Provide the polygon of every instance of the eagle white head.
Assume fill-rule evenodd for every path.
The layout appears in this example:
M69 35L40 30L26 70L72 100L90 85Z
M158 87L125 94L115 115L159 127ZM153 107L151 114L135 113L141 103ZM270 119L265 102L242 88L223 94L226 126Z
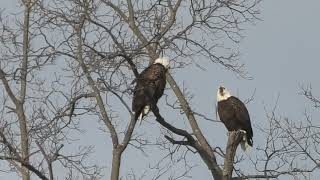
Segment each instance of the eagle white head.
M154 64L158 63L161 64L167 69L169 68L169 62L170 62L168 58L166 57L162 57L157 59L154 61Z
M217 92L217 101L219 102L225 100L227 100L230 96L231 98L231 96L230 92L225 88L226 87L220 86Z

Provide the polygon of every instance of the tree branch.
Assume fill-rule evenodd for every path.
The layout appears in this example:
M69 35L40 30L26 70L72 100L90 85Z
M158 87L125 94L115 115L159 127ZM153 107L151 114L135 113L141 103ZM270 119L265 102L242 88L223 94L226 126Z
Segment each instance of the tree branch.
M93 48L87 45L84 45L94 51L97 54L104 59L107 59L112 58L118 56L120 56L124 58L128 63L130 65L133 72L136 78L137 76L138 78L139 74L136 67L135 63L132 61L132 57L128 56L125 50L121 44L119 43L117 39L114 35L111 30L100 23L97 23L99 22L93 20L92 18L88 18L89 21L98 26L102 28L109 34L113 41L120 50L123 53L119 54L112 55L114 56L112 57L107 57L101 53L97 51Z
M25 158L20 156L15 147L14 148L10 142L9 143L5 136L3 131L4 131L2 127L0 130L0 135L2 143L8 148L10 153L13 156L9 157L5 156L0 156L0 159L4 160L15 161L21 164L22 166L35 173L40 179L45 180L49 180L43 173L38 170L33 166L29 163L28 159Z
M5 76L5 72L0 68L0 79L1 79L3 84L4 84L5 89L10 98L16 106L18 104L18 100L15 96L11 89L8 81Z
M173 144L181 145L190 146L191 146L190 142L188 141L177 141L170 137L166 135L164 137L170 142Z
M46 161L48 167L49 175L50 180L53 180L54 179L52 165L52 160L48 154L47 155L44 149L37 140L36 143L41 152L44 157L44 158Z
M83 51L82 50L82 44L83 46L82 40L82 36L81 29L82 31L82 26L85 20L84 15L83 17L82 15L80 20L79 25L76 25L75 30L77 34L78 45L77 46L77 59L76 59L79 63L88 81L89 85L92 89L95 95L96 100L102 116L102 119L105 124L109 130L111 135L113 145L115 148L119 145L117 133L115 128L112 124L111 121L108 116L99 90L96 86L94 80L93 80L87 67L82 56Z
M181 129L176 128L165 121L163 117L160 115L159 110L156 104L154 102L152 106L151 104L151 109L153 113L156 117L156 121L169 130L178 135L183 136L186 138L190 145L191 146L195 148L200 155L201 157L207 165L215 179L218 180L222 179L222 171L220 167L217 164L212 150L208 151L199 142L193 138L193 136L186 131Z
M228 140L227 144L226 153L224 160L223 179L225 180L229 180L232 176L234 160L235 154L236 156L236 151L239 144L242 140L244 135L244 133L239 130L237 131L235 131L229 132Z

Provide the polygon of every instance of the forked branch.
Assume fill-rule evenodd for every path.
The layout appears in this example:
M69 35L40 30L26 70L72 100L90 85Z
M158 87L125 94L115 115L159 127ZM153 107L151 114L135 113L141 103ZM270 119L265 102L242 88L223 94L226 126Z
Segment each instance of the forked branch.
M245 135L242 131L238 130L239 131L232 131L229 133L227 145L226 149L226 153L224 161L223 178L223 180L230 180L232 176L234 160L235 154L236 156L236 151L238 146L242 140L244 135Z

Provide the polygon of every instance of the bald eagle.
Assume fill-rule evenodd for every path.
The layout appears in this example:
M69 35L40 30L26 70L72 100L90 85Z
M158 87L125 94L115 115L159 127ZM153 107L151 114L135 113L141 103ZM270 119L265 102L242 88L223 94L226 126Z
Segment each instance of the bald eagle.
M226 88L222 87L221 86L218 90L217 95L218 107L217 105L218 112L220 119L224 124L226 127L228 131L235 131L240 130L244 132L245 134L243 141L241 143L241 147L245 152L248 148L248 147L253 145L252 136L253 138L253 133L250 120L249 114L247 109L244 103L237 98L233 96L232 97L230 93Z
M136 84L133 95L132 108L133 113L134 111L135 120L139 119L140 123L143 118L150 110L150 106L154 103L156 104L163 94L166 84L166 72L169 67L169 59L164 57L163 58L159 58L155 60L153 64L148 67L140 73L136 80Z

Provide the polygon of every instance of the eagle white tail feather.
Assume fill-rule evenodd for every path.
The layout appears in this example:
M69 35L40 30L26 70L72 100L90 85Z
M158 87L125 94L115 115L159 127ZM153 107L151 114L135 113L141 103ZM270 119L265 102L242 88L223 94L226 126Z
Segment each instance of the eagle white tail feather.
M241 143L241 149L245 152L249 152L250 148L250 146L247 141L248 140L243 140Z
M140 126L141 124L143 113L140 113L139 118L138 116L138 121L141 121L139 122Z
M148 105L143 108L143 112L140 113L138 120L140 121L139 124L140 125L141 125L143 117L144 116L148 114L150 110L150 106Z
M250 150L250 146L247 141L246 133L247 132L243 130L239 130L244 133L243 139L240 144L241 145L241 149L245 152L248 152Z

